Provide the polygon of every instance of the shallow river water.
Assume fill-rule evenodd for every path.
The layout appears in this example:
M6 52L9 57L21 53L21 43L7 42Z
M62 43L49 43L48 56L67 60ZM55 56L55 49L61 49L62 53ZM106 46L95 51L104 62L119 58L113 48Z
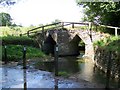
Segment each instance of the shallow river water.
M58 77L56 78L53 73L49 71L53 71L54 67L50 63L46 63L46 68L43 70L45 71L31 68L33 69L22 69L22 66L4 66L0 67L0 88L53 88L54 90L55 86L58 86L58 88L92 88L96 87L103 88L105 87L105 83L106 79L105 74L104 74L98 70L94 70L94 66L93 64L89 62L90 63L83 63L79 62L79 59L75 57L65 57L65 59L63 60L59 60L59 71L64 72L65 72L71 75L71 78L74 74L76 75L72 77L78 78L80 80L76 81L71 79L60 78ZM110 84L112 87L116 87L117 83L115 81L111 81ZM82 80L79 82L77 81ZM99 86L100 85L102 86Z

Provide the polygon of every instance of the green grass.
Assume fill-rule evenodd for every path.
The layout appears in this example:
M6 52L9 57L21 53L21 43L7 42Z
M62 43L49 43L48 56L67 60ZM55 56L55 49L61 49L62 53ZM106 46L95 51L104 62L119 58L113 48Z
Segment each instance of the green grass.
M0 37L1 38L2 38L2 44L5 45L24 45L31 46L38 47L38 46L37 42L33 39L26 36L18 37L20 36L4 36L4 37Z
M22 59L23 55L23 46L19 45L8 45L7 48L7 57L9 61L18 61ZM46 55L38 48L36 48L28 46L26 48L26 57L27 59L32 58L41 57L45 57ZM4 48L2 45L2 59L3 61L5 57L4 56Z
M58 74L58 76L67 77L65 78L69 77L69 74L67 72L63 71L59 71Z
M94 41L94 46L97 46L104 49L112 51L116 51L120 52L120 36L116 37L117 36L110 36L112 37L102 39L102 40L95 42Z

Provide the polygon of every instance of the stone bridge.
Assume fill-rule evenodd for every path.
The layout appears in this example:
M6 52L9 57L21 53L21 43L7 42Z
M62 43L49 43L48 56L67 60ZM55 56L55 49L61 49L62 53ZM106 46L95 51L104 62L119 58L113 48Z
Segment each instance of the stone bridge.
M94 53L93 42L102 38L104 38L105 35L100 33L101 32L97 32L90 30L74 29L72 24L72 28L68 29L69 28L62 28L64 27L57 29L58 28L54 29L44 30L44 32L42 31L36 33L38 34L35 34L35 38L39 44L40 47L44 52L49 54L50 53L54 53L54 47L57 43L58 45L58 52L60 56L73 55L79 55L80 53L80 49L81 47L80 42L82 41L84 43L85 47L85 56L90 57L92 60L94 57Z

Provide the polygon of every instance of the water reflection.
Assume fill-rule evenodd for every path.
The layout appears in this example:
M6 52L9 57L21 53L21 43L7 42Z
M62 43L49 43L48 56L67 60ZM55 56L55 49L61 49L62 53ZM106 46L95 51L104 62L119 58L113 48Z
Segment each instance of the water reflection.
M66 57L61 59L63 59L64 60L59 60L58 64L59 62L58 66L59 65L58 67L59 71L64 71L68 73L72 73L70 74L75 73L76 73L80 70L79 65L77 61L77 58L75 61L75 57Z
M89 62L89 61L85 63L86 62L81 62L80 63L81 59L74 57L59 57L58 66L58 68L59 72L63 72L61 71L68 73L66 74L72 75L77 73L77 77L78 79L82 79L88 81L92 83L101 84L105 85L106 83L106 74L101 71L97 68L96 67L92 62L93 61ZM114 87L116 87L117 83L117 81L111 80L110 81L110 85ZM50 62L49 65L47 68L48 68L50 67L51 69L51 65L53 65L52 63L50 66ZM52 68L54 68L53 66ZM47 64L46 65L47 67Z
M24 86L24 90L27 90L27 80L26 69L23 69L23 74Z
M8 76L8 72L7 68L2 68L2 88L4 85L3 83L6 82L8 82L9 81Z
M54 90L58 90L58 78L56 76L54 79L55 81Z

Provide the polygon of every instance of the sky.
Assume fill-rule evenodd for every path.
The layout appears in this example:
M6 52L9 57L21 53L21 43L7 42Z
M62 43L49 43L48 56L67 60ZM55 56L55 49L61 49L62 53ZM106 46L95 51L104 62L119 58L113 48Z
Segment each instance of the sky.
M81 21L81 17L83 17L83 9L81 7L77 6L77 5L75 1L77 0L22 0L24 1L17 3L19 4L16 4L10 8L6 10L7 9L2 9L4 10L10 14L13 20L16 24L19 24L23 26L37 25L42 24L48 24L50 23L56 19L63 21L73 22L71 21L77 22Z

